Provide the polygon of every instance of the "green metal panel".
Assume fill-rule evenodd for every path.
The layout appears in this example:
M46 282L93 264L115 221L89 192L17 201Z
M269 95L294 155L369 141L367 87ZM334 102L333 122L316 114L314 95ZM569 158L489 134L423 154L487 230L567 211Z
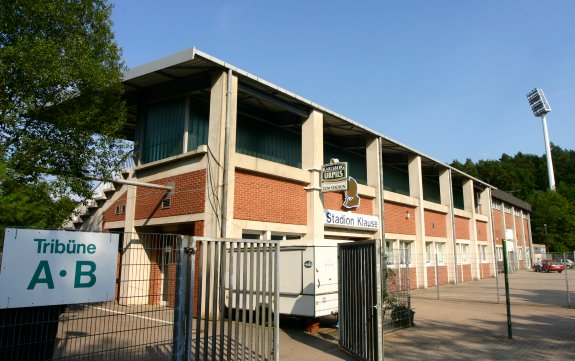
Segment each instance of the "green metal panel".
M190 104L188 126L188 138L187 151L191 151L197 149L198 146L207 144L209 125L209 103L196 99L190 98Z
M454 186L453 189L453 198L454 208L464 210L464 203L463 188L460 186Z
M423 198L424 200L436 203L441 203L441 198L439 181L432 179L424 177L423 180Z
M324 164L328 164L331 158L336 158L343 162L348 162L348 175L352 177L359 183L363 184L367 184L367 172L366 159L365 154L361 155L357 153L348 151L344 149L338 148L334 146L324 143Z
M186 104L184 99L177 99L149 105L147 108L145 123L145 129L142 162L147 163L162 159L182 153L183 145L183 137L185 110Z
M410 196L409 181L409 175L407 169L405 170L388 165L384 164L383 166L384 190L405 195Z
M236 152L283 164L299 168L301 168L301 161L302 157L301 150L301 135L252 118L242 114L238 114L236 145Z

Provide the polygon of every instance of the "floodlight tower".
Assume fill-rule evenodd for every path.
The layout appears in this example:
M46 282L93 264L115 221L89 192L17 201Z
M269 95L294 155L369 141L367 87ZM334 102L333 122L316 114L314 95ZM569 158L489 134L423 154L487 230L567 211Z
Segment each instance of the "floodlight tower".
M531 107L534 115L542 119L544 136L546 151L548 174L550 190L555 191L555 183L549 138L546 119L546 114L550 112L551 108L542 90L537 88L528 93L527 96L528 100Z

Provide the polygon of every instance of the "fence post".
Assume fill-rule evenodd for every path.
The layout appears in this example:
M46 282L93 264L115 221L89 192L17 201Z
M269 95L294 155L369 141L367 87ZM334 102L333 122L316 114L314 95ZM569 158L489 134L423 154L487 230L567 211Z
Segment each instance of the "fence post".
M183 359L185 346L185 306L186 302L185 293L186 284L185 279L188 262L188 258L185 249L183 236L180 240L180 244L176 266L176 284L174 312L173 337L172 361L182 361Z
M563 253L563 257L562 258L565 265L565 275L566 289L567 303L567 307L570 308L571 308L570 295L569 285L567 268L566 255L566 253Z
M437 298L439 301L440 297L439 278L438 269L438 257L437 250L436 248L435 257L435 279L437 295Z

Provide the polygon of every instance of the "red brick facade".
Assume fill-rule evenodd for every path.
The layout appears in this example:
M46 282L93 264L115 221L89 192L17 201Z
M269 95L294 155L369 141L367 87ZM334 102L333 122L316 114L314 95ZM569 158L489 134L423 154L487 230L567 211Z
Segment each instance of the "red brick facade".
M466 240L470 240L469 223L469 219L457 216L455 216L455 225L456 237L457 239Z
M515 227L515 236L518 243L518 245L523 245L523 240L521 226L521 221L520 217L516 216L514 217ZM507 228L512 228L510 227L509 227Z
M351 211L343 206L343 202L345 197L343 192L328 192L324 194L324 209L346 211ZM373 215L373 199L360 196L360 206L351 210L354 213L369 215Z
M110 222L121 221L125 221L125 209L127 197L127 193L126 192L118 198L103 214L103 223ZM117 215L117 209L121 211ZM123 209L123 213L121 212Z
M407 206L389 202L385 202L384 211L385 233L392 233L412 235L416 235L415 215L415 211L414 207ZM409 214L409 218L406 218L406 214Z
M505 212L505 229L512 229L512 216L508 213ZM502 235L505 237L505 234Z
M477 220L476 222L477 238L478 241L488 241L488 237L487 222L485 222Z
M493 273L491 272L491 268L489 263L481 263L480 266L480 278L489 278L493 276Z
M307 225L307 198L304 185L294 182L272 178L265 176L252 173L235 172L235 181L234 218L238 219L289 224Z
M494 227L496 240L496 244L501 245L502 245L502 239L504 238L503 231L503 226L501 216L501 211L496 209L493 209L493 225Z
M165 190L141 187L137 187L137 196L135 214L135 220L155 218L201 213L204 213L206 180L206 169L161 179L150 182L156 184L166 185L172 181L175 185L175 189L172 195L169 208L162 208L162 201L169 195Z
M527 219L523 219L523 223L522 221L525 237L525 246L527 246L527 248L530 244L530 232L529 225Z
M463 264L465 265L461 265L458 270L459 274L458 276L462 278L460 280L463 282L471 281L472 279L471 265L469 264Z
M447 266L438 266L437 269L437 276L439 285L444 285L448 284L449 280L448 279L448 273ZM427 266L427 287L432 287L437 286L436 281L435 267L433 266Z
M443 237L443 238L447 237L446 218L446 214L428 210L424 210L425 224L425 235L435 237Z

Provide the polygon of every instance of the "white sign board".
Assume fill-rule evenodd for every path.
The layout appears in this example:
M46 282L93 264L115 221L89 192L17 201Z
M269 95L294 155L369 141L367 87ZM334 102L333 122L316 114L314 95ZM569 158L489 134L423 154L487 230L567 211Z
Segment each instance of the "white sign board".
M354 229L378 231L379 226L379 221L377 216L365 215L355 213L330 210L324 210L325 217L324 218L324 225L331 227Z
M343 191L347 190L347 177L348 171L347 162L338 162L334 163L322 165L321 172L321 192Z
M102 233L19 229L5 229L4 251L0 274L0 309L22 307L107 301L114 299L119 235Z

